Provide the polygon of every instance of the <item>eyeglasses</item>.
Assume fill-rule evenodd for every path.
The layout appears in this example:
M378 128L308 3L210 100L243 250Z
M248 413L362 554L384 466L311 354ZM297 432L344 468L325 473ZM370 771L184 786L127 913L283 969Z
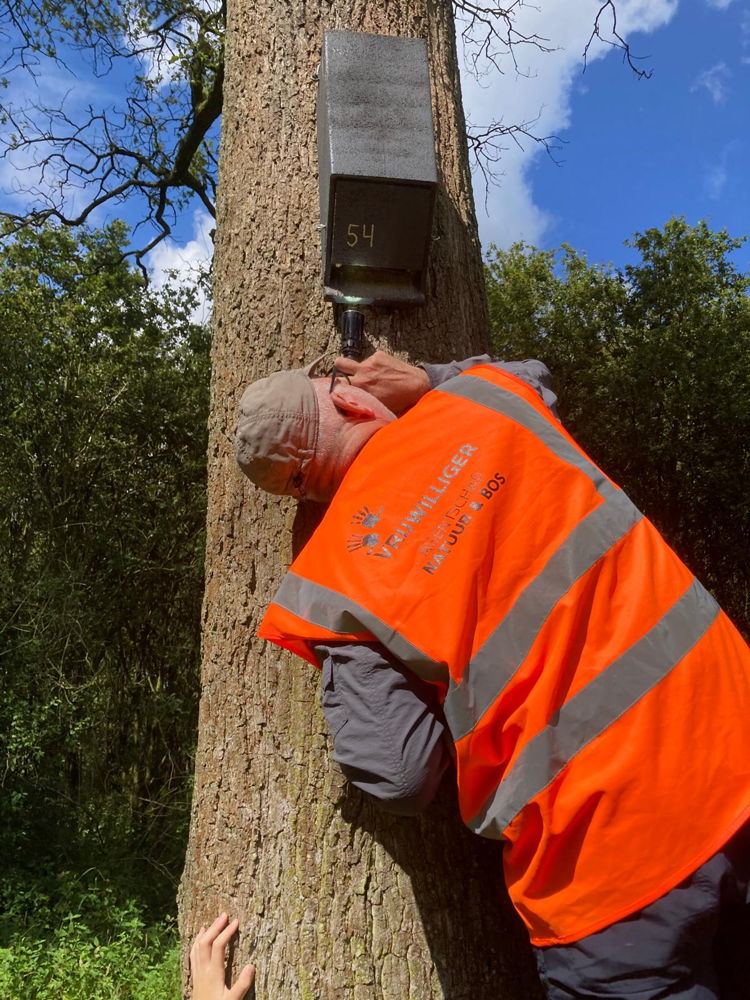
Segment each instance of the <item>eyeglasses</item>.
M340 371L334 366L332 367L330 374L330 378L329 395L333 392L337 378L342 378L346 379L347 383L351 384L349 375Z

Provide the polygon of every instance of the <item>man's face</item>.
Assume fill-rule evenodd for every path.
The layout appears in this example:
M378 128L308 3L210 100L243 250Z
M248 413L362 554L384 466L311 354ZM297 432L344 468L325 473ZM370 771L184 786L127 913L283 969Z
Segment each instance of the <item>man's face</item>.
M319 412L319 429L316 453L307 476L306 496L311 499L326 502L331 499L353 461L370 438L379 430L396 419L395 415L375 397L365 390L349 385L344 377L338 377L331 391L331 377L312 379L318 402Z

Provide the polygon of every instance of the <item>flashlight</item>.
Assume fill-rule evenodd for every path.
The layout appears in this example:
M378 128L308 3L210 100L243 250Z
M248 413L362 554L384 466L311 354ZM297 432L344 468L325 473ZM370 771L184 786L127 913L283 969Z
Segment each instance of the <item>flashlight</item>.
M343 357L361 362L364 351L364 315L361 311L354 309L347 309L343 311L340 323L341 341L341 352Z

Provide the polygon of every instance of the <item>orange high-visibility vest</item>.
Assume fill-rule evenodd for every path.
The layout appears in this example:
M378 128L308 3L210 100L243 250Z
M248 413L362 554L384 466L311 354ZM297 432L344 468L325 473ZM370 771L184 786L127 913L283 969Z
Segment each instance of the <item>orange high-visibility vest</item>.
M480 835L504 839L504 869L509 892L536 945L566 943L586 936L654 901L714 854L750 814L750 652L732 624L647 520L572 440L529 385L485 364L449 380L368 442L346 477L324 519L285 578L259 629L262 636L316 663L311 644L330 640L379 641L417 675L442 687L446 720L455 741L459 802L463 820Z

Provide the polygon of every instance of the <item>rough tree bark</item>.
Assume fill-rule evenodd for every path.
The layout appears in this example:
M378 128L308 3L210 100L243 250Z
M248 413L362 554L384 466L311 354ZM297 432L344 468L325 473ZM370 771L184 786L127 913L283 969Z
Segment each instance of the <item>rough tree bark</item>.
M451 9L447 0L265 0L234 0L229 17L215 273L214 344L209 456L209 500L201 705L190 843L180 893L180 927L186 944L200 924L224 908L242 920L236 960L257 962L259 999L528 1000L540 995L525 936L503 893L498 846L478 840L459 823L451 779L445 780L439 800L422 819L402 820L383 815L347 784L329 758L329 741L317 699L317 672L253 638L261 615L291 557L294 501L267 497L246 483L234 463L230 437L237 399L247 382L282 367L297 366L326 350L334 358L339 340L321 293L315 141L316 72L324 28L336 28L428 38L437 149L443 189L437 211L427 307L411 312L383 312L368 321L369 340L412 359L439 360L465 357L486 345L488 330L479 247L474 219Z

